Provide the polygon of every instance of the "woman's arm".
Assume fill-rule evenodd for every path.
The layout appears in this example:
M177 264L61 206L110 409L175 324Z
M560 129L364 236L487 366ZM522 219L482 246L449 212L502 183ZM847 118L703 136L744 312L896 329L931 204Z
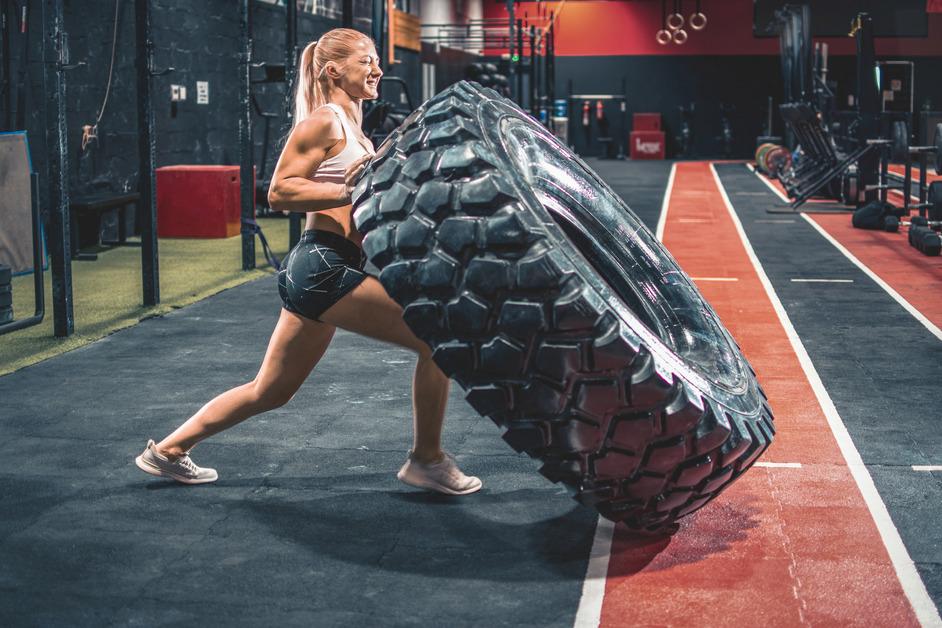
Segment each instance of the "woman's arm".
M280 211L317 212L350 204L349 189L344 183L313 182L308 178L319 166L333 146L343 140L343 130L334 113L326 108L317 112L310 118L303 121L293 129L275 167L268 195L269 204L274 209Z

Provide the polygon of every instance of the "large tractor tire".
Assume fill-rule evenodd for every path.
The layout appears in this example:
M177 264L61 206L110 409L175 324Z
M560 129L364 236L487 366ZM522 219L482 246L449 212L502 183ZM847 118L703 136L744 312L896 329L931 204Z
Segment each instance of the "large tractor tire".
M584 163L512 102L474 83L459 82L440 93L411 114L380 148L354 190L355 223L365 237L363 247L387 292L404 308L403 317L411 329L432 348L436 364L465 389L468 403L504 429L503 438L515 449L542 461L541 474L572 489L577 500L634 529L656 530L705 505L752 465L770 443L774 432L771 413L753 372L719 319L669 254L623 202Z

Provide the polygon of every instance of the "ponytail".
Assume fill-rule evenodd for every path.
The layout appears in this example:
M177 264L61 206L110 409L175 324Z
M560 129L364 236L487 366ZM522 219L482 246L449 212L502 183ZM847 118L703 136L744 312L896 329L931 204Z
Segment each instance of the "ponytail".
M312 89L316 84L313 73L314 54L317 43L316 39L307 45L301 53L297 77L293 123L293 127L307 119L317 106L314 101L315 94Z

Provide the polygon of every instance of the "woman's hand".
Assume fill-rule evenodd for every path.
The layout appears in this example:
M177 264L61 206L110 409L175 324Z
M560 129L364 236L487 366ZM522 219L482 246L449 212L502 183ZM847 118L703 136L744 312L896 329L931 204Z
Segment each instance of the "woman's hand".
M365 166L372 158L374 154L367 154L359 159L351 163L347 168L345 172L345 179L346 193L349 198L352 194L355 184L356 179L365 167Z

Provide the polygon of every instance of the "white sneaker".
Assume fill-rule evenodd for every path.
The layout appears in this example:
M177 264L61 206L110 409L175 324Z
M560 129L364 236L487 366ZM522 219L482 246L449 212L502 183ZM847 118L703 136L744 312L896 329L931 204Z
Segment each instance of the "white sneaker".
M433 463L422 463L414 459L410 450L407 460L397 474L399 480L408 485L450 495L465 495L479 491L483 484L479 478L465 475L457 466L455 461L449 454L445 453L440 461Z
M193 463L187 453L175 460L171 460L157 452L153 440L149 440L145 449L135 460L137 467L149 474L160 477L167 477L186 484L197 484L213 482L219 478L215 469L199 467Z

